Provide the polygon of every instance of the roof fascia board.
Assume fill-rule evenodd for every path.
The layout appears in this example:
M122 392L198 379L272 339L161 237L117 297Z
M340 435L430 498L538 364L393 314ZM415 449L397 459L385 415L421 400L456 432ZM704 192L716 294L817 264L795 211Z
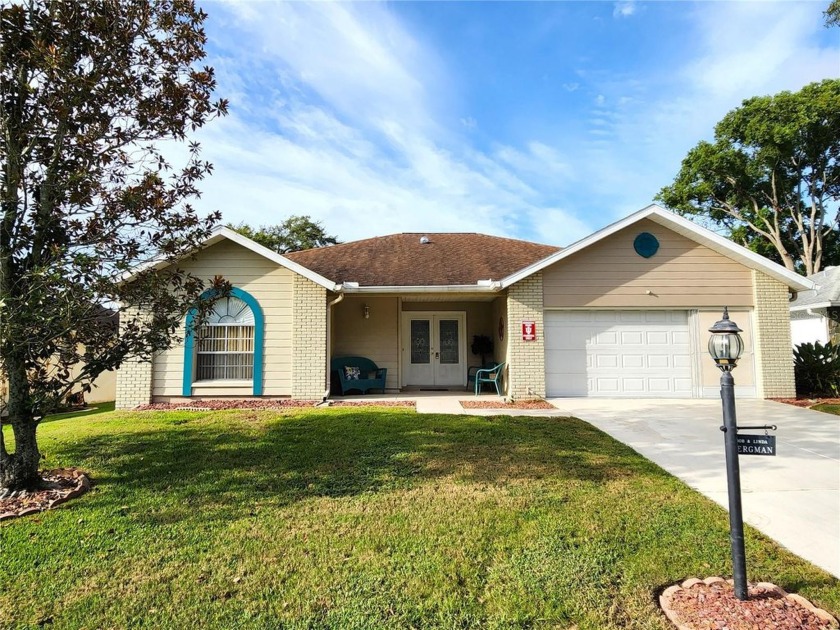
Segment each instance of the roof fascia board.
M337 287L336 283L283 256L272 250L263 246L227 227L224 226L219 229L218 235L228 239L302 276L331 291L335 291Z
M791 306L789 310L792 312L795 311L801 311L832 307L836 305L836 303L830 302L821 302L817 303L795 306Z
M197 249L187 253L184 257L190 256L219 242L224 239L230 240L263 257L306 278L331 291L337 291L336 283L269 249L240 234L229 228L222 226L214 229L210 236L201 243ZM120 282L126 282L139 273L149 269L161 269L175 262L163 259L159 259L146 262L133 271L125 274Z
M503 289L602 240L643 219L650 218L664 227L677 226L693 234L700 242L707 241L745 263L749 267L759 269L790 287L800 291L814 289L813 282L728 240L721 236L686 219L666 210L655 204L652 204L580 240L566 248L511 275L500 281Z
M338 285L340 291L347 293L455 293L491 293L499 291L502 288L497 283L492 286L466 285L437 285L415 286L369 286L349 287L345 285Z

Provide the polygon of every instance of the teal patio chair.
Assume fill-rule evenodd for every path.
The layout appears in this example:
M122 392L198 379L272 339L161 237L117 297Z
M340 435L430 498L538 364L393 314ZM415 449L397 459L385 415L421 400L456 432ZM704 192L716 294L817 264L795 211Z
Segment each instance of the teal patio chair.
M492 383L496 389L497 395L502 396L500 384L506 362L496 363L494 367L480 369L475 372L475 396L479 394L482 384L487 383Z

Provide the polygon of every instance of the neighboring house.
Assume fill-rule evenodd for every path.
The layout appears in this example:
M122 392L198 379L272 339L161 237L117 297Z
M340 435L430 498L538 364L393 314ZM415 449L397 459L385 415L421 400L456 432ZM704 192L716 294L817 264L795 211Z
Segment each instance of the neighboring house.
M788 309L789 293L813 288L808 280L671 212L652 205L564 249L478 234L398 234L280 256L224 227L215 232L195 258L183 261L182 267L207 279L222 273L235 287L231 297L219 301L200 341L187 334L185 342L157 355L152 363L126 362L118 373L118 407L129 408L145 402L214 397L286 397L320 400L329 389L329 361L333 357L361 355L388 369L386 389L464 387L469 365L480 361L467 353L473 334L493 336L495 361L506 361L505 391L512 399L545 396L666 397L718 397L719 374L706 350L709 329L728 305L732 319L743 328L746 350L734 376L740 396L777 397L794 395Z
M790 305L791 333L792 342L794 346L807 342L819 342L824 344L833 339L837 340L840 316L840 267L829 267L807 278L816 286L811 290L800 292Z

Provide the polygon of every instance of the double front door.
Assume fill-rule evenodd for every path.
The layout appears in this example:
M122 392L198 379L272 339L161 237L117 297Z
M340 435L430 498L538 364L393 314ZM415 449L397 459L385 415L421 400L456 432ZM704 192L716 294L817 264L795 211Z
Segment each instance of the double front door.
M414 386L464 386L466 378L465 314L461 312L404 312L402 322L402 335L403 385Z

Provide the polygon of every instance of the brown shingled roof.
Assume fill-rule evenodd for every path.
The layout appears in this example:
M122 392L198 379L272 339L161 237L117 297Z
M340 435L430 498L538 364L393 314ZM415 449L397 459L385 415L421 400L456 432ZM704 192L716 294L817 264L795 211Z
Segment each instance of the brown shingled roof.
M403 233L286 254L287 258L335 282L357 282L362 286L421 286L474 285L480 280L500 280L558 251L558 247L473 233ZM420 242L424 235L430 241L425 244Z

